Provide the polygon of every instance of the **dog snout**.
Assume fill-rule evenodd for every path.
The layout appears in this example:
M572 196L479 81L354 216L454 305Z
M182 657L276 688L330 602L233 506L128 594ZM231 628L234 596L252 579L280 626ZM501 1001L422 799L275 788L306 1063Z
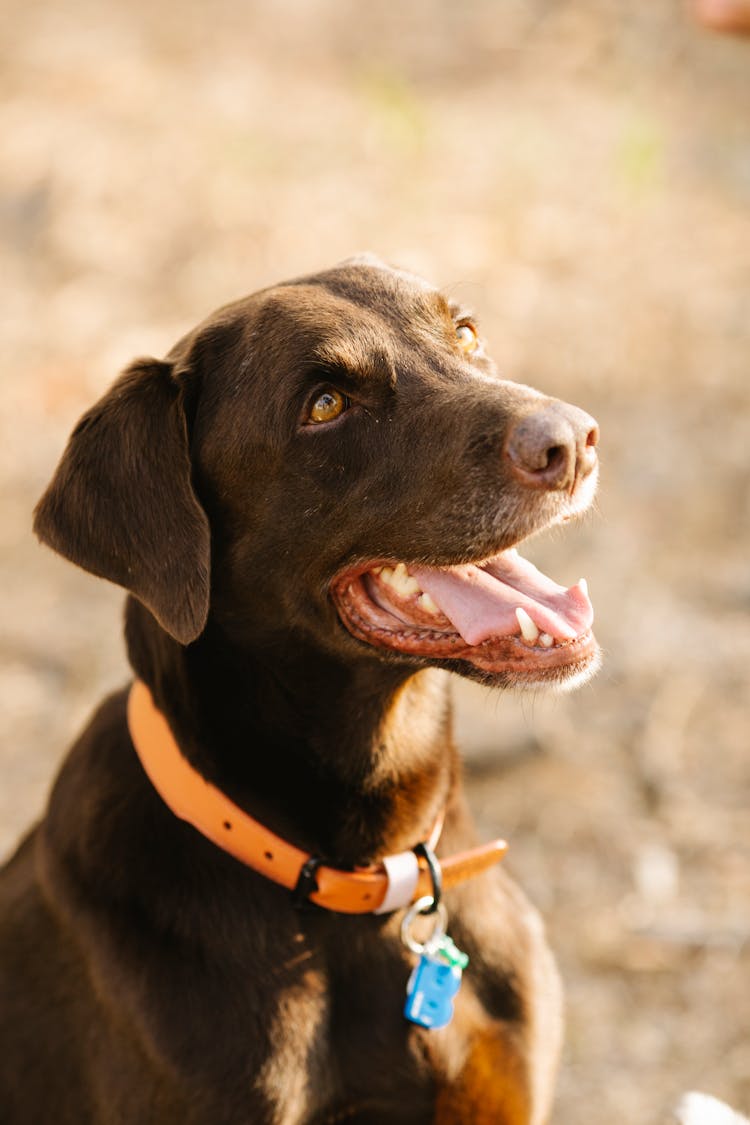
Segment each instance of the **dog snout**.
M525 487L550 491L573 491L581 481L593 471L597 463L598 425L592 417L578 408L565 403L554 401L518 420L512 427L508 436L505 451L515 477Z

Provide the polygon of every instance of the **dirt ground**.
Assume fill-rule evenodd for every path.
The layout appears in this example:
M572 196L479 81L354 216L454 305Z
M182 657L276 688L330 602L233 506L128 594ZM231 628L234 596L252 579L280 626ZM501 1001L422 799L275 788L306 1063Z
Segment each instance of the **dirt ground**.
M748 707L750 680L750 45L697 29L676 0L635 3L533 0L348 4L331 0L36 1L2 0L0 143L0 478L1 748L0 847L5 851L42 808L50 780L67 742L100 694L127 675L119 636L120 594L38 548L30 534L30 512L78 415L134 354L163 354L183 330L227 299L367 248L424 274L474 306L503 371L588 408L601 421L603 474L598 511L583 524L534 543L528 554L562 582L588 577L607 661L595 682L574 696L500 696L455 683L472 800L483 831L511 839L509 866L544 912L567 986L567 1040L556 1119L574 1125L659 1125L682 1090L697 1087L750 1109L750 769Z

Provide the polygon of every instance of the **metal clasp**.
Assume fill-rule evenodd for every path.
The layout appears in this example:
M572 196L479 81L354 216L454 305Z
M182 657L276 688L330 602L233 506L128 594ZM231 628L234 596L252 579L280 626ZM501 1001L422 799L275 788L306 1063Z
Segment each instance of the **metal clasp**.
M445 934L447 925L447 912L443 903L438 903L436 910L434 898L428 895L420 898L411 906L404 916L401 925L401 940L411 951L419 955L437 946ZM431 915L434 919L434 925L431 933L427 941L421 943L411 936L410 930L417 917Z

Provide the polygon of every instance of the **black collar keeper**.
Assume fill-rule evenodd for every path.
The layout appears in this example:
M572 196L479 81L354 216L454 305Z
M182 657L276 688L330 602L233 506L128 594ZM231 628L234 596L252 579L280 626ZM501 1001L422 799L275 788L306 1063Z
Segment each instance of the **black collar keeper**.
M420 842L412 849L418 857L424 857L430 874L432 885L432 905L422 913L429 914L437 912L442 896L442 869L433 849L426 842Z

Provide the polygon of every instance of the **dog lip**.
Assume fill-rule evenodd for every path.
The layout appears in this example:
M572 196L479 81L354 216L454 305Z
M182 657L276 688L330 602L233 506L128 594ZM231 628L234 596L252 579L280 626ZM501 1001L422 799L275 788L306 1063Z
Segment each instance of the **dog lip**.
M362 574L356 578L342 583L332 592L333 600L343 625L354 638L372 647L429 661L465 662L487 677L502 676L519 684L566 680L595 670L599 646L590 630L578 637L547 648L525 644L520 635L508 635L489 639L478 645L470 645L458 633L420 628L397 619L373 603L365 591Z
M590 627L593 615L583 582L567 590L558 586L510 548L482 563L460 563L452 568L397 564L388 559L362 563L341 573L331 585L331 597L344 627L357 639L377 648L431 660L467 661L483 674L513 677L519 682L539 682L550 679L564 680L578 675L589 666L594 669L599 648ZM422 608L425 576L458 588L458 600L465 594L461 587L462 571L482 571L478 581L498 590L489 602L490 622L473 622L464 609L454 614L455 606L434 605L431 611ZM544 605L490 573L493 567L502 573L540 584L548 598L563 598L569 621L559 611ZM514 604L531 606L539 627L536 637L522 636ZM487 613L487 590L480 590L479 617ZM382 580L379 573L387 566L397 571ZM470 588L469 601L475 596Z

